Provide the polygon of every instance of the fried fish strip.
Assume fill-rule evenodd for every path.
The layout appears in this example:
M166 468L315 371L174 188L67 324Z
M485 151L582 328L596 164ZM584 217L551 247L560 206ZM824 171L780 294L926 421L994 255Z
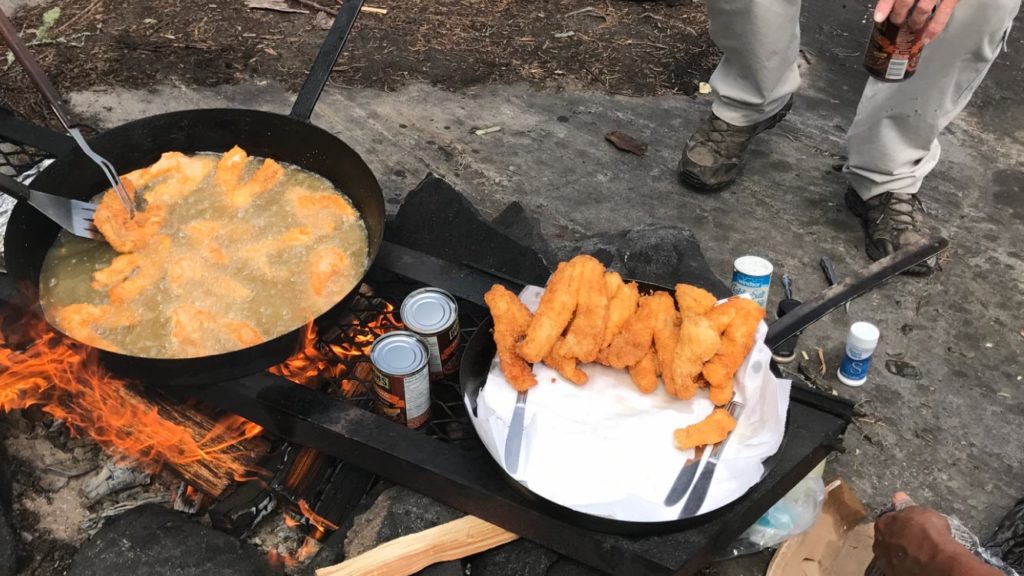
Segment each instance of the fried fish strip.
M754 345L754 339L759 322L763 319L765 312L756 302L742 298L735 298L735 315L721 337L721 346L716 353L703 368L703 374L711 386L710 398L718 407L727 404L733 395L733 377Z
M284 168L272 159L267 158L260 167L246 182L227 191L227 201L232 207L241 208L247 206L258 196L276 185L284 175Z
M624 284L620 274L613 271L607 271L605 274L605 280L606 294L609 302L614 298L618 291Z
M571 263L560 263L550 278L537 310L533 317L524 339L517 347L517 351L524 360L533 363L541 361L553 347L570 321L576 308L579 288L579 267Z
M323 296L327 289L329 284L338 277L351 271L351 263L346 253L336 247L326 246L314 250L309 259L310 286L314 294L318 296Z
M184 305L170 311L171 327L171 340L180 354L187 356L199 356L208 354L209 350L224 348L218 343L229 342L238 347L252 346L264 341L264 336L253 326L245 322L222 317L211 312L191 305Z
M116 191L109 189L104 194L94 214L94 224L111 246L118 252L128 253L137 251L147 244L158 232L163 225L166 214L166 208L159 205L152 205L143 210L137 210L134 218L129 217L129 213L121 201ZM134 183L125 176L121 181L130 197L134 200L136 192Z
M644 394L649 394L654 392L658 387L657 364L657 358L654 349L651 349L641 360L628 369L630 377L638 389Z
M705 362L714 356L720 345L720 337L708 319L702 316L691 316L682 318L678 341L671 365L671 377L674 385L673 391L678 398L689 399L695 395L698 388L697 376L701 374Z
M300 187L292 187L287 190L286 194L290 202L292 212L321 235L333 232L338 222L350 220L357 218L358 213L349 201L339 194L329 191L318 192Z
M483 296L494 321L494 337L501 368L507 380L518 391L524 391L536 385L536 379L529 364L519 356L516 350L516 344L525 333L532 319L532 315L515 294L500 285L496 284Z
M121 306L101 305L78 303L61 308L56 312L55 319L57 325L69 335L85 344L116 352L121 349L103 338L96 332L97 328L109 329L130 326L138 322L138 317L129 309Z
M239 281L221 272L221 269L208 263L187 255L177 257L171 260L166 275L168 284L175 292L182 293L191 289L198 290L203 294L202 288L210 286L215 287L218 297L225 297L236 302L248 300L253 296L253 292ZM208 302L202 301L203 306Z
M543 360L544 364L554 369L564 378L577 385L584 385L588 380L588 375L580 369L578 367L576 358L562 354L561 350L564 340L560 339Z
M698 446L715 444L724 440L736 426L736 420L725 410L717 407L709 416L700 422L674 431L674 443L677 449L686 450Z
M657 309L655 313L657 318L654 329L654 345L658 364L666 390L669 394L674 395L675 386L671 367L679 337L680 323L679 315L676 310L673 298L667 292L658 292L653 295Z
M686 284L677 284L675 291L676 300L678 304L681 317L684 319L690 316L701 316L710 311L717 301L714 295L707 291L698 287Z
M570 262L578 267L579 282L578 296L575 315L562 341L555 347L559 356L575 358L584 363L594 362L602 346L602 339L607 321L608 303L604 266L596 259L588 255L579 255Z
M620 277L620 287L609 301L608 319L605 328L602 340L602 350L608 347L616 336L620 333L626 323L636 312L640 296L636 282L623 285Z
M190 157L177 153L167 153L177 155L170 176L145 192L144 197L149 205L171 205L190 195L214 168L215 164L213 157L202 156Z
M613 340L609 347L602 351L599 361L614 368L621 369L636 364L647 354L651 347L653 339L654 329L657 319L658 306L657 301L653 296L641 296L636 313L626 323L625 327Z
M249 160L249 156L240 146L235 146L223 154L217 165L214 177L214 182L219 186L222 191L227 192L234 189L239 185L241 176L247 165Z
M737 297L732 297L725 302L714 307L705 315L719 334L723 333L735 316L738 307L734 301L741 299Z

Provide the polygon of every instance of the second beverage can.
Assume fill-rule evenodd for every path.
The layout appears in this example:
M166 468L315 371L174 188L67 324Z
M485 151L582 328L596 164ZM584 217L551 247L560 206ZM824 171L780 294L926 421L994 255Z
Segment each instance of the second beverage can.
M400 307L400 316L406 328L420 336L429 351L428 363L431 380L435 381L458 371L457 353L460 340L460 327L458 319L458 306L453 296L447 292L437 288L427 287L416 290L407 296Z

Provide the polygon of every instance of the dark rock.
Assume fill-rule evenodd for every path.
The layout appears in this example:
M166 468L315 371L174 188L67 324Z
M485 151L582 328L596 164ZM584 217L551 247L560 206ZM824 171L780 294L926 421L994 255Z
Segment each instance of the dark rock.
M451 262L469 264L482 269L496 272L529 283L545 284L550 270L538 252L521 244L484 219L468 199L443 180L429 173L418 186L406 196L393 221L388 224L386 231L387 240Z
M521 539L480 554L471 559L472 571L473 576L510 576L543 575L559 558L558 554L530 541Z
M368 551L381 544L406 535L419 532L459 518L463 514L430 498L402 486L395 486L384 491L367 511L356 518L344 544L345 558L351 558Z
M552 565L545 576L603 576L604 573L595 569L572 560L568 558L563 557Z
M731 294L727 286L712 271L708 265L698 242L691 232L679 227L659 226L593 236L571 245L559 247L559 257L563 260L580 253L589 253L626 277L671 287L680 282L690 283L705 288L719 297L727 297Z
M4 444L0 441L0 576L13 576L16 572L17 540L13 529L12 506L12 487L10 475L10 462Z
M542 233L540 219L528 213L520 202L514 201L507 206L490 222L495 226L510 237L525 246L536 250L550 267L556 261L554 251Z
M137 507L117 517L106 525L83 545L75 557L68 576L137 576L141 574L158 574L166 576L242 576L269 575L274 573L256 550L227 535L205 527L180 514L154 504Z
M902 360L889 358L885 362L885 367L887 371L902 378L913 380L919 380L923 377L920 369L915 365L909 362Z
M415 576L464 576L465 572L461 561L448 561L429 566L416 574Z

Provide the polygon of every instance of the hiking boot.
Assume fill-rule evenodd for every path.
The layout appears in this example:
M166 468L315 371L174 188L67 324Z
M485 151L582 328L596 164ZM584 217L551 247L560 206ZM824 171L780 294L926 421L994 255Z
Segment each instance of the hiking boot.
M861 219L865 229L866 249L867 255L873 260L878 260L891 254L905 246L924 239L926 234L921 227L923 208L917 194L882 193L864 201L856 191L851 188L846 191L845 200L850 210ZM918 275L927 275L934 272L937 258L933 257L907 270L905 274Z
M759 123L749 126L735 126L723 120L712 113L690 138L678 165L679 178L682 183L701 192L711 192L720 190L735 181L740 171L744 154L754 137L778 124L785 117L792 107L792 97L782 109Z

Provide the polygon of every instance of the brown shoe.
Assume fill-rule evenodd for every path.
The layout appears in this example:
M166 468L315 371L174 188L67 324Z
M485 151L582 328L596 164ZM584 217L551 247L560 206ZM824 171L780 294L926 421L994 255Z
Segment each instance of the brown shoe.
M867 255L873 260L879 260L897 251L902 247L922 240L926 235L921 224L924 211L918 194L883 193L864 201L853 188L846 190L845 201L851 211L861 219L864 225ZM909 269L904 273L912 275L929 275L935 271L937 258L933 257Z
M735 181L741 169L744 154L755 136L773 127L786 117L792 106L792 97L782 109L765 120L750 126L735 126L723 120L712 113L690 138L678 164L678 175L682 183L700 192L712 192L720 190Z

